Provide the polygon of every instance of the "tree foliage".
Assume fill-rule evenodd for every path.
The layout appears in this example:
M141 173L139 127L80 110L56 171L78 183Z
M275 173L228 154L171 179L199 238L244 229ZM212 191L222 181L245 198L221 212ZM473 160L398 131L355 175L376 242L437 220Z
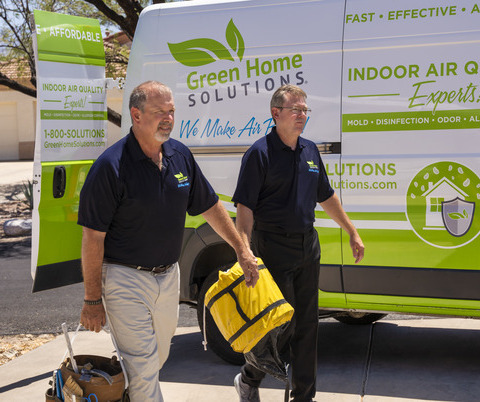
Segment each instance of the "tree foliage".
M131 39L133 38L139 15L149 0L104 0L0 0L0 84L30 96L36 97L36 72L32 39L34 32L33 10L36 9L98 19L103 27L107 29L120 29ZM105 46L107 66L106 70L107 74L116 78L125 73L128 60L128 50L114 41ZM108 120L120 127L121 115L108 108ZM158 0L153 3L163 3L166 1Z

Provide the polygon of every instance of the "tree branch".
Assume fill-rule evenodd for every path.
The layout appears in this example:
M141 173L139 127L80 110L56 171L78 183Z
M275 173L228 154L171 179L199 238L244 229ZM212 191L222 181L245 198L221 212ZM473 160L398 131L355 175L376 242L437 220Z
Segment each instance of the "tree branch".
M134 0L117 0L118 5L125 11L126 19L130 26L131 31L134 33L138 22L138 18L143 8L138 1ZM133 36L129 39L133 39Z
M106 5L103 1L99 0L84 0L94 6L102 13L108 18L118 25L127 35L131 39L133 39L134 34L137 21L138 21L138 15L137 15L133 25L130 21L124 17L120 15Z
M122 118L121 114L118 113L109 107L107 107L107 111L108 121L115 125L119 127L121 126L121 118Z
M32 97L36 97L37 92L35 88L33 88L23 85L18 82L11 79L2 73L0 73L0 85L3 85L11 89L22 93Z

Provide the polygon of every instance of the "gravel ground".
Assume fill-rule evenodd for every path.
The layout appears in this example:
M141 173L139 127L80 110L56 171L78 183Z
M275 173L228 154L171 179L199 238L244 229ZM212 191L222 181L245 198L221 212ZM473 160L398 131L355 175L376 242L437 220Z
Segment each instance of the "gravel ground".
M12 253L19 244L31 243L31 235L25 236L9 237L5 236L3 228L5 221L12 219L31 219L32 215L27 204L25 202L25 198L22 191L22 184L18 184L14 185L0 185L0 192L0 256L6 256Z
M0 336L0 366L50 341L54 339L58 335L52 334L43 334L39 335L25 334L17 334L19 335Z

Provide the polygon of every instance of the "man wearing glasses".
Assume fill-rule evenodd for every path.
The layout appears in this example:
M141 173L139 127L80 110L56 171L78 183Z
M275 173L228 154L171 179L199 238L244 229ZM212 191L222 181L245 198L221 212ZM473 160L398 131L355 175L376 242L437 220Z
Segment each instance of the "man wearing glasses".
M276 125L268 135L255 142L243 157L236 190L233 199L237 207L237 229L247 245L252 243L254 252L261 257L287 300L296 310L289 328L279 343L280 352L289 352L292 371L292 389L291 396L295 402L313 401L316 391L318 310L318 284L320 261L320 248L317 232L313 226L315 218L314 211L317 201L324 210L350 237L350 243L356 263L363 259L364 251L363 243L354 226L344 211L338 197L330 185L325 169L316 145L311 141L301 137L310 110L306 104L307 95L301 88L289 84L281 87L274 93L270 105L272 117ZM266 374L247 363L235 378L235 386L242 402L260 400L258 387Z

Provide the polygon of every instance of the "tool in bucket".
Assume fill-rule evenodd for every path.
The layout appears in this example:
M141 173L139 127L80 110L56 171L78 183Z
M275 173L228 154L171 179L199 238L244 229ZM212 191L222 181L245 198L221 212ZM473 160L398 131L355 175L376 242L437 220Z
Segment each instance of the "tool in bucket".
M128 380L121 356L113 335L104 326L103 330L111 335L112 342L115 348L117 356L108 357L93 355L74 355L72 345L82 324L78 325L72 340L70 339L65 322L62 326L67 345L67 350L64 355L59 369L54 370L51 383L52 387L48 389L45 395L47 401L59 401L72 402L77 401L100 402L129 401L127 389L128 387Z

